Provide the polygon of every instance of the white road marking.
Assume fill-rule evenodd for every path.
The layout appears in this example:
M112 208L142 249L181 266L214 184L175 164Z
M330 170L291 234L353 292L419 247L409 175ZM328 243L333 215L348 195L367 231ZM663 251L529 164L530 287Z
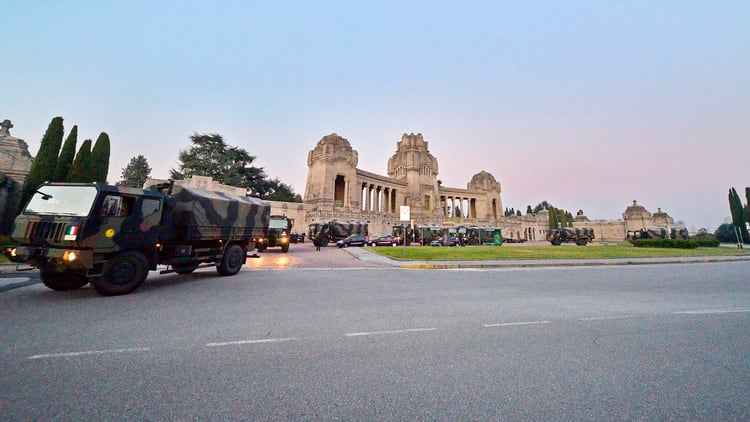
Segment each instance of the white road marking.
M750 309L746 308L740 308L736 309L709 309L703 310L685 311L673 312L674 315L706 315L715 314L738 313L750 313Z
M210 343L206 344L206 347L216 347L236 345L258 344L271 343L279 343L283 342L300 341L296 338L273 338L271 339L242 340L237 341L221 342Z
M536 325L549 324L552 322L547 320L541 321L529 321L523 322L501 323L485 324L483 325L485 328L500 327L515 326Z
M579 321L597 321L610 320L625 319L632 318L635 316L631 315L622 315L616 316L618 315L614 316L609 316L595 317L579 318Z
M140 352L149 351L151 348L127 348L123 349L99 350L86 351L74 352L63 353L47 354L41 354L28 357L29 360L38 359L54 358L71 357L91 355L113 354L135 352Z
M0 282L5 283L15 283L26 282L30 280L30 278L28 277L10 277L8 278L0 278Z
M415 328L413 329L389 330L384 331L362 332L347 333L343 336L350 337L368 336L377 335L381 335L398 334L416 332L424 332L435 331L437 328Z

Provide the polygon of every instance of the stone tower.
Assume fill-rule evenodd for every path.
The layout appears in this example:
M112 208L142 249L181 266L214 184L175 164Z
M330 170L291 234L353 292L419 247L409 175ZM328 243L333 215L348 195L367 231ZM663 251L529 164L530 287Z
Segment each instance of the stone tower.
M351 142L335 133L322 137L313 150L309 151L307 161L308 173L305 191L305 203L311 204L317 207L331 207L331 198L333 198L333 207L338 208L359 210L361 206L359 198L362 196L356 183L356 167L358 163L358 152L351 147Z
M442 213L439 203L440 199L437 182L438 168L437 159L429 152L428 145L421 133L417 134L403 134L402 139L397 144L397 149L394 155L389 159L387 168L388 176L399 181L407 182L407 194L404 205L410 205L412 215L431 215L438 216Z
M485 199L477 202L475 213L478 218L490 219L497 220L502 216L504 211L501 198L501 185L497 181L493 175L483 170L473 176L471 180L467 185L467 190L478 192L484 192Z

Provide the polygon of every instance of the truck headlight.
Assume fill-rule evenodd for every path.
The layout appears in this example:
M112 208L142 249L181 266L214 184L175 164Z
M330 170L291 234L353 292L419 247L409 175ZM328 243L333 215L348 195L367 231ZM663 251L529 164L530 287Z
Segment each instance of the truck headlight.
M78 254L74 251L65 251L63 255L63 260L67 262L73 262L77 260L78 256Z
M16 248L12 248L11 250L10 248L10 256L15 257L17 256L17 250Z

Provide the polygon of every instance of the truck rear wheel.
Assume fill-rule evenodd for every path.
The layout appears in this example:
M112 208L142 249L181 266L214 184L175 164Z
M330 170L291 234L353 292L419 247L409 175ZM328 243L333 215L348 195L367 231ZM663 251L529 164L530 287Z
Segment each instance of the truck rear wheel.
M50 289L58 291L64 291L75 290L85 286L89 282L85 275L79 274L61 273L41 272L40 274L43 284Z
M227 247L220 263L216 267L219 274L223 276L228 276L237 274L240 270L246 259L246 254L241 246L234 244Z
M582 238L578 240L577 243L578 246L586 246L588 242L588 239L584 238Z
M147 261L142 253L134 251L127 251L118 254L112 257L105 263L103 272L101 276L92 279L91 284L98 293L104 296L108 296L128 294L138 288L145 280L148 274L147 267Z

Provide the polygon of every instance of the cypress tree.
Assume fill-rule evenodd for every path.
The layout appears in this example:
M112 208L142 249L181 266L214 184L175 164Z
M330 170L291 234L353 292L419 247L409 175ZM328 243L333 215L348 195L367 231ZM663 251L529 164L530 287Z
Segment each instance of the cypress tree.
M43 182L53 180L58 154L60 151L64 132L63 123L63 117L53 117L41 142L40 148L35 158L28 175L25 181L22 198L20 204L23 208L35 191Z
M68 174L76 153L77 135L78 130L77 125L74 125L64 143L57 161L52 181L57 182L62 182L66 181Z
M739 196L734 188L731 188L728 195L730 211L732 218L732 223L736 230L739 231L740 237L740 241L743 243L750 241L745 223L745 219L743 205Z
M91 155L91 146L92 142L90 139L86 139L82 144L72 164L69 172L67 181L81 183L92 181L89 176L89 171Z
M106 183L109 165L110 153L110 142L108 134L104 132L102 132L97 139L91 151L90 165L89 170L89 181L100 182Z

